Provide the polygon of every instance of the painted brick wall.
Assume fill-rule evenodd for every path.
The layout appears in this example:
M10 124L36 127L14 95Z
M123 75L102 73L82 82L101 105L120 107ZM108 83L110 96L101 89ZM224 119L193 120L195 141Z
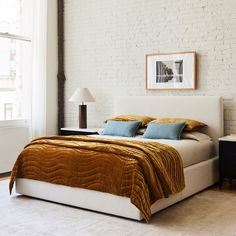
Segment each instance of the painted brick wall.
M65 35L66 57L66 100L77 87L88 87L94 95L97 101L93 104L88 105L88 126L101 126L103 120L113 114L114 102L115 97L125 95L220 95L224 97L225 120L225 133L236 132L236 0L230 0L102 0L65 0ZM197 83L198 89L193 91L145 91L145 54L154 53L180 52L182 51L197 51L198 55ZM66 126L77 126L77 107L73 104L66 103Z

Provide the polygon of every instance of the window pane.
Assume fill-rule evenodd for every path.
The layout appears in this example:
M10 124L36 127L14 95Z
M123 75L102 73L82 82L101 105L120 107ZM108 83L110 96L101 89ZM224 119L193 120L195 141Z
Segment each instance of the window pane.
M31 37L32 8L32 4L33 0L0 0L0 32L4 32L3 33L7 32L11 34L14 34Z
M10 39L0 38L0 120L4 120L24 118L28 116L27 112L29 105L29 99L27 99L29 96L30 76L31 72L30 59L30 52L31 44L27 42Z

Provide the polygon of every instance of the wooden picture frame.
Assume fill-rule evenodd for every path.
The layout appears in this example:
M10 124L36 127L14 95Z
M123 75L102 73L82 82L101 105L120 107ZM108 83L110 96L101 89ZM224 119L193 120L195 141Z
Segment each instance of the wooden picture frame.
M146 54L146 90L192 90L196 89L196 52L193 51L191 52L164 53L156 54Z

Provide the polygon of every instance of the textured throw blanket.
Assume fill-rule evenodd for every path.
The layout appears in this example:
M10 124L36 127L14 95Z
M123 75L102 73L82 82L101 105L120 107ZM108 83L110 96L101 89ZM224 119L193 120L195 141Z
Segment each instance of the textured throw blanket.
M45 137L34 140L29 144L25 148L19 156L13 168L9 187L11 192L14 182L16 178L27 178L51 183L83 188L105 192L121 196L129 197L131 201L141 212L146 221L149 221L151 217L151 211L150 206L157 200L178 192L185 187L182 161L180 155L173 147L155 142L150 142L118 140L88 136L55 136L53 137Z

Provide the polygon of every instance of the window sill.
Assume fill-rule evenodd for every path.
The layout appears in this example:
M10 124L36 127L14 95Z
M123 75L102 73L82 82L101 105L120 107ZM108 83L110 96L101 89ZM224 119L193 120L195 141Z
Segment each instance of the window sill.
M26 119L20 119L16 120L1 120L0 123L0 129L10 128L23 127L28 127L29 125L29 121Z

